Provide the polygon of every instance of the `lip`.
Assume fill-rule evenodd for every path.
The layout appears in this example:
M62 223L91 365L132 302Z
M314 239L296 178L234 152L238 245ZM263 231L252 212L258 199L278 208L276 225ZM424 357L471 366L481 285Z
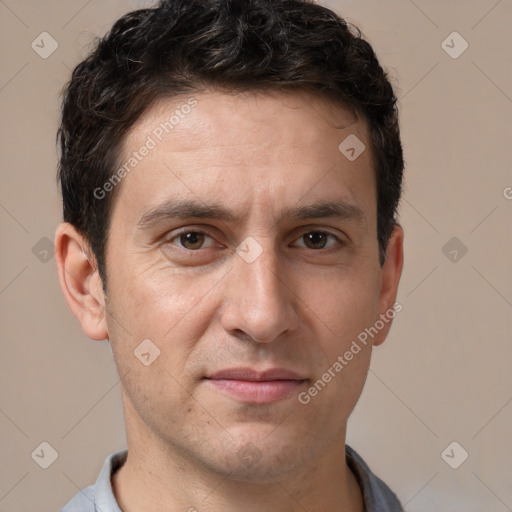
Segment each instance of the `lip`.
M257 370L250 368L240 367L242 368L231 368L218 371L206 377L207 379L218 380L224 379L249 381L254 382L264 382L282 380L306 380L306 378L291 370L284 368L272 368L264 370Z
M205 378L207 381L219 391L239 401L256 404L269 404L286 398L291 395L307 380L295 372L284 368L274 368L260 371L249 368L233 368L219 371Z

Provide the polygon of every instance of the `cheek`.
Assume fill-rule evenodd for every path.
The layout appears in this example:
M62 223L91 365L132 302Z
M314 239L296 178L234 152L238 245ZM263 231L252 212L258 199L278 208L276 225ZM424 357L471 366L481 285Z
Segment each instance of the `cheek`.
M317 275L315 279L304 281L301 290L303 301L308 306L303 308L304 314L309 316L308 321L315 336L315 342L310 353L310 361L314 361L314 378L301 403L310 402L311 406L304 409L315 417L314 421L320 424L334 421L329 415L335 413L339 423L331 426L334 430L339 429L355 406L364 386L371 358L371 343L366 340L362 341L358 337L369 326L373 325L378 313L379 277L378 267L367 266L358 268L344 268L324 276Z
M307 288L306 302L312 313L312 320L321 326L328 333L327 338L330 340L326 350L331 356L336 355L366 328L374 323L378 315L379 285L379 273L372 269L366 269L359 272L342 272L322 281L314 286L312 282Z
M198 339L200 326L196 316L201 312L197 304L205 294L194 292L182 282L176 284L175 280L156 272L151 275L134 273L122 280L128 286L121 286L120 281L110 288L114 298L109 305L110 312L109 333L112 326L111 343L116 365L122 380L124 392L136 411L155 432L160 432L163 420L169 429L182 421L176 415L176 411L185 411L189 405L193 383L182 373Z
M159 338L163 338L167 332L185 316L200 301L202 294L200 287L194 285L184 276L177 273L164 264L152 264L146 266L138 264L136 268L127 267L124 273L123 279L118 281L117 285L113 291L116 297L117 308L131 326L132 335L145 336L151 332Z
M113 348L119 355L124 354L123 358L119 357L119 363L128 367L139 364L133 353L144 340L150 339L160 352L156 361L172 373L181 373L197 343L208 327L214 312L211 299L215 294L215 286L221 282L223 275L221 271L198 277L174 270L165 264L154 264L147 272L140 266L137 270L124 266L124 275L112 280L110 292L114 298L109 304L109 331Z

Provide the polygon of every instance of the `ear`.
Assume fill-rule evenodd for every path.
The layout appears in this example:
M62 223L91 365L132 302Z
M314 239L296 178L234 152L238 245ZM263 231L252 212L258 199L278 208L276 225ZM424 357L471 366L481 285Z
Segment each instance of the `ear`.
M83 331L91 340L103 340L108 337L105 308L105 299L101 281L95 259L85 238L69 223L63 223L58 226L55 235L55 256L57 264L60 284L67 303L73 313L80 323Z
M386 251L386 260L382 266L381 271L381 281L379 303L379 319L383 320L384 326L373 339L373 345L377 346L383 343L386 338L391 326L393 317L402 309L401 304L396 304L396 297L403 266L403 245L404 233L402 227L398 224L396 224L388 243Z

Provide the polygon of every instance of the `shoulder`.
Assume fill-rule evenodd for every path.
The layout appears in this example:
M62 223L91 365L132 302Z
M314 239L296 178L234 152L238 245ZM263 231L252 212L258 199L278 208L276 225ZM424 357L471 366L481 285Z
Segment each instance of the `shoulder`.
M366 463L358 453L350 446L346 445L346 457L348 465L355 475L361 487L364 501L367 512L403 512L403 508L397 496L387 485L387 484L374 474Z
M111 476L125 461L127 457L127 449L109 454L106 458L95 484L84 488L75 494L71 499L59 512L121 512L113 493L111 482Z
M74 495L71 499L59 512L95 512L94 497L94 484L81 490Z

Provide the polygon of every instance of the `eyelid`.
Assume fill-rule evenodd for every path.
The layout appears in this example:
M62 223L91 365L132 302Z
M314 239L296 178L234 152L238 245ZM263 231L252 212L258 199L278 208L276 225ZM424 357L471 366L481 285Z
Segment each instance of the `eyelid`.
M294 240L294 243L303 238L303 236L309 233L322 233L334 238L336 241L338 246L344 245L346 242L340 238L340 237L333 233L328 230L320 228L310 228L306 230L302 232L302 233L299 237ZM332 249L335 247L329 247L331 248L321 249L310 249L312 250L319 251ZM310 248L305 247L308 249Z
M215 238L204 230L197 228L184 227L178 231L173 233L173 235L164 239L164 244L171 244L178 248L178 249L183 250L190 252L197 252L204 248L203 246L199 249L188 249L184 247L174 244L174 241L182 235L188 233L196 233L201 234L211 239L216 242Z
M198 233L210 238L220 245L223 245L219 242L210 234L206 230L192 226L186 226L177 230L172 236L164 238L164 243L170 243L179 249L191 252L197 252L205 248L195 249L188 249L172 243L183 234L188 233ZM293 243L294 243L301 239L305 234L320 232L332 237L337 241L338 245L343 245L347 242L327 229L316 226L301 226L301 234L293 239ZM324 249L313 249L312 250L320 251Z

